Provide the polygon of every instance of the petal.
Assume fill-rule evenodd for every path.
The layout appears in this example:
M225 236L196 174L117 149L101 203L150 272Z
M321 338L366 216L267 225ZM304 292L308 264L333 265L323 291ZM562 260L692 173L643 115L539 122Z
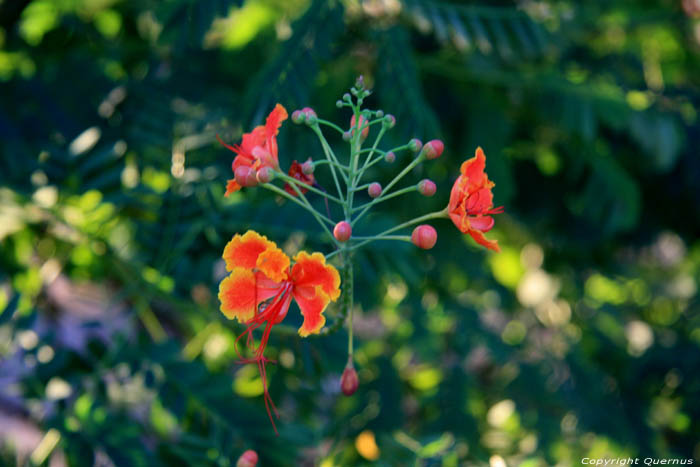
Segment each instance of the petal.
M265 128L266 134L268 137L277 135L283 121L288 118L288 114L286 110L282 105L278 103L268 116L266 120Z
M478 216L474 217L470 217L468 220L470 225L472 229L478 230L482 232L488 232L493 226L495 222L493 217L487 216Z
M298 330L299 336L306 337L311 334L317 334L326 322L323 312L330 301L329 297L323 290L322 286L319 285L314 288L308 287L295 287L293 295L299 307L304 318L302 325Z
M320 253L316 252L311 255L303 251L296 255L294 259L295 263L292 269L292 281L296 287L311 287L320 286L324 293L333 301L337 300L340 294L340 277L338 272L335 267L326 264L324 255Z
M486 239L482 232L478 230L473 229L469 229L467 233L469 233L474 240L479 244L487 248L500 253L500 249L496 240L490 240Z
M309 185L314 185L315 181L313 174L308 175L303 173L302 166L298 161L294 160L290 166L288 173L289 176L299 181ZM296 191L292 186L287 183L286 182L284 187L285 191L293 196L298 196ZM308 193L308 189L298 184L297 187L302 194Z
M257 262L258 257L261 253L270 248L277 248L276 244L254 231L250 230L243 235L237 234L227 243L222 256L226 263L227 270L230 271L237 267L241 267L251 269L255 267Z
M256 284L256 300L258 305L263 302L277 295L281 288L284 284L271 279L261 272L255 272Z
M479 183L484 177L485 164L486 162L485 155L481 147L478 147L475 152L475 156L472 158L464 162L461 167L461 172L464 176L468 177L471 183Z
M218 297L221 303L220 308L221 312L229 319L237 319L241 322L244 323L252 319L255 315L257 305L256 300L257 293L255 275L251 270L237 267L233 269L232 273L220 283Z
M277 282L281 282L287 279L290 265L290 259L280 248L268 248L257 257L256 268L273 281Z
M225 196L227 196L226 197L235 192L241 189L241 186L233 179L231 179L227 181Z

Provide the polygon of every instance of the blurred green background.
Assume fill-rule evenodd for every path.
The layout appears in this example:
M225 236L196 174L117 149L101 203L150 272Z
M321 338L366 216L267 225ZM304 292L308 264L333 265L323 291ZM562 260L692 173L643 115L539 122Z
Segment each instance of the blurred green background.
M696 0L559 1L289 0L0 0L0 465L233 465L244 449L256 449L263 465L460 465L521 466L578 465L583 457L700 458L700 173L698 107L700 100L700 3ZM362 385L352 398L339 395L339 378L345 363L346 332L302 340L293 332L273 331L267 354L280 363L269 367L270 390L282 413L277 438L268 422L256 367L237 365L232 340L243 328L222 318L215 293L224 272L219 254L233 234L253 227L293 252L301 248L331 252L322 232L306 213L260 189L246 189L230 198L222 197L233 155L215 142L215 133L234 143L279 102L291 110L311 104L320 116L347 126L349 115L334 104L361 73L375 92L366 104L395 115L398 123L381 146L386 149L415 138L443 138L447 148L440 159L416 168L405 184L430 176L439 185L436 197L400 197L382 205L359 230L370 234L445 205L461 162L483 146L497 204L506 206L492 233L504 250L496 255L478 248L448 221L436 222L439 244L427 253L408 244L377 243L357 255L357 365ZM279 137L281 165L321 155L321 147L308 128L285 123ZM386 183L406 160L377 165L370 179ZM293 308L285 323L297 327L301 318ZM339 152L346 149L337 137L330 141Z

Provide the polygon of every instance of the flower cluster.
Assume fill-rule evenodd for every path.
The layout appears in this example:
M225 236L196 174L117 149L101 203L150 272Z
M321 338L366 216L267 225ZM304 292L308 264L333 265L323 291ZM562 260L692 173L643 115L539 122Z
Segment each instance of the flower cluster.
M290 258L272 241L254 231L234 235L222 253L229 275L220 283L219 294L222 314L247 326L236 340L236 350L242 337L251 356L245 358L239 353L242 362L258 364L264 389L264 399L270 420L277 411L268 393L265 350L272 328L284 320L293 300L297 304L304 319L298 333L303 337L320 333L326 322L325 311L330 302L341 301L340 309L335 315L335 322L325 328L324 333L334 332L347 322L348 338L348 361L340 382L340 390L350 396L358 389L359 381L353 362L353 253L373 241L392 240L411 242L423 250L433 248L438 239L436 228L422 222L448 217L462 233L469 234L478 244L499 252L498 242L484 236L494 225L493 215L503 213L503 207L493 207L493 184L485 172L486 156L480 147L474 157L464 162L450 193L449 202L444 209L417 217L378 233L368 234L360 221L370 210L386 200L416 192L429 198L438 192L436 183L428 179L400 188L394 187L419 164L440 158L444 151L444 143L436 138L424 144L415 138L402 145L385 151L378 148L383 135L396 124L396 119L380 110L362 109L363 100L370 94L361 76L353 88L336 103L339 108L348 108L351 112L348 130L318 117L314 110L308 107L292 112L291 122L308 125L319 139L323 157L309 159L304 162L292 161L287 172L281 171L278 156L277 134L288 115L282 104L277 104L268 116L265 123L244 134L240 144L228 145L219 139L220 143L236 154L232 163L233 178L227 182L225 196L246 187L261 186L309 212L325 232L335 249L327 254L301 252ZM388 184L364 180L370 168L379 163L394 163L402 152L411 157L401 171ZM322 128L337 132L351 146L347 158L339 157L328 142ZM319 183L317 169L322 166L338 194L332 194ZM371 147L363 149L362 145L373 133L376 138ZM332 258L340 260L341 272L326 261ZM313 205L317 198L322 198L325 212ZM253 332L259 329L263 332L259 342L255 344ZM414 227L411 235L393 234ZM364 190L367 197L362 203L355 202ZM275 184L280 179L282 187Z
M338 271L332 266L327 264L323 254L300 252L293 259L293 266L289 257L273 242L254 231L250 230L243 235L236 234L226 246L223 253L227 271L231 272L220 284L218 297L221 303L221 311L228 319L236 319L247 326L245 330L236 340L236 345L243 336L247 336L246 345L253 354L253 358L241 359L246 363L257 363L263 381L265 402L271 421L270 407L277 413L267 390L264 352L273 326L283 321L293 299L297 304L303 316L303 322L298 331L302 337L318 333L325 323L323 314L329 302L337 300L340 294L340 279ZM252 332L264 325L262 337L259 344L255 347Z

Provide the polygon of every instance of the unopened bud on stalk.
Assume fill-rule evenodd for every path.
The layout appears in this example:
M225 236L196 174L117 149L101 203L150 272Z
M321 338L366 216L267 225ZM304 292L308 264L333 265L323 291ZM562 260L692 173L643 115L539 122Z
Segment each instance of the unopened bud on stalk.
M256 467L258 460L258 456L256 452L252 450L247 450L241 455L236 464L236 467Z
M258 182L261 183L268 183L272 180L274 176L274 172L271 168L267 167L263 167L257 171L256 177Z
M316 124L317 122L317 116L315 112L312 108L308 107L306 107L302 109L302 111L305 115L305 120L306 124L310 126Z
M363 128L361 131L361 140L363 141L367 138L369 130L369 126L367 124L367 120L362 114L359 118L358 128ZM354 114L351 118L350 124L351 128L354 127L356 122L355 116ZM354 130L352 130L350 135L354 135Z
M369 185L368 189L368 193L371 198L375 198L379 197L382 193L382 187L378 182L374 182Z
M242 187L251 187L257 185L256 173L254 169L249 167L243 166L237 168L234 173L234 177L237 183Z
M352 135L351 134L349 131L347 131L342 134L342 138L344 141L348 141L350 140Z
M436 140L432 140L425 144L423 151L427 159L434 159L440 157L443 151L444 147L444 143L440 140L434 139Z
M345 93L343 96L343 100L350 102L351 100L351 95L349 93Z
M342 108L343 104L342 100L337 100L336 103L336 107L338 108Z
M387 114L384 118L383 124L388 128L390 129L394 127L396 123L396 119L393 115L389 114Z
M384 112L381 110L377 110L375 114L377 118L382 118L384 116Z
M419 139L415 138L409 141L408 146L411 151L415 153L421 150L422 146L422 142Z
M338 242L345 242L349 240L352 234L352 228L350 224L346 221L341 221L336 224L333 231L334 236Z
M305 119L306 116L304 112L300 110L295 110L292 114L291 118L294 123L299 124L303 123Z
M418 186L418 190L422 195L430 197L434 195L436 191L436 184L432 181L428 179L424 179L419 182Z
M301 168L302 172L306 175L310 175L313 174L315 168L314 165L313 161L309 158L307 161L301 164Z
M359 385L359 378L350 357L347 364L341 377L341 389L344 395L349 396L355 393Z
M394 152L389 152L385 154L385 161L389 163L393 163L395 161L396 157Z
M355 86L358 90L360 89L364 89L364 80L363 75L361 75L356 79Z
M433 248L436 243L437 239L437 232L432 226L425 224L416 227L413 231L411 236L411 240L413 244L420 248L425 249L429 249Z

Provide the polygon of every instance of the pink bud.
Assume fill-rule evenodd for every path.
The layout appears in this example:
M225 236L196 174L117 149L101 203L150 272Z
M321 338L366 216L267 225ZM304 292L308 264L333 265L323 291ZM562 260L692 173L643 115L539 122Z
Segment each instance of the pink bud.
M333 233L335 238L340 242L345 242L351 238L352 232L352 228L350 224L346 221L342 221L337 223L334 229Z
M361 138L363 141L367 138L369 130L369 126L367 124L367 120L361 115L359 119L359 123L358 127L363 128L361 132ZM351 118L350 125L351 127L355 126L355 116L354 114ZM354 135L354 131L353 130L352 135Z
M272 169L269 167L263 167L257 171L256 177L258 182L261 183L267 183L271 181L274 175Z
M291 118L293 122L298 124L302 123L305 119L305 114L303 111L299 110L295 110L292 114Z
M409 141L408 146L411 151L416 152L420 151L422 146L422 142L419 139L415 138Z
M236 467L256 467L258 460L258 456L256 452L252 450L246 450L240 457L236 463Z
M440 157L444 149L444 143L440 140L436 139L430 141L424 146L423 150L427 159L434 159Z
M313 174L314 170L314 165L313 161L309 158L308 160L301 164L301 167L302 171L305 175L309 175Z
M395 161L396 157L394 152L388 152L385 156L385 161L389 163L393 163Z
M356 371L353 365L352 360L349 360L347 364L341 377L341 390L346 396L350 396L355 393L359 385L359 379Z
M310 116L317 117L316 113L315 112L312 108L308 107L305 107L301 109L301 112L304 113L307 118Z
M374 182L369 185L368 189L368 193L371 198L375 198L379 197L382 193L382 188L380 184L376 182Z
M236 182L242 187L250 186L248 185L250 178L251 172L255 178L255 171L250 167L244 166L240 166L235 170L234 175Z
M396 122L396 118L391 114L387 114L384 118L385 118L384 123L385 126L389 128L393 128L395 126Z
M436 243L437 239L437 233L435 229L430 225L424 224L425 225L420 225L415 228L412 233L411 238L412 243L420 248L425 249L429 249L433 248Z
M436 191L436 184L432 181L428 179L423 179L425 180L420 181L418 185L418 190L422 195L430 197L434 195Z

